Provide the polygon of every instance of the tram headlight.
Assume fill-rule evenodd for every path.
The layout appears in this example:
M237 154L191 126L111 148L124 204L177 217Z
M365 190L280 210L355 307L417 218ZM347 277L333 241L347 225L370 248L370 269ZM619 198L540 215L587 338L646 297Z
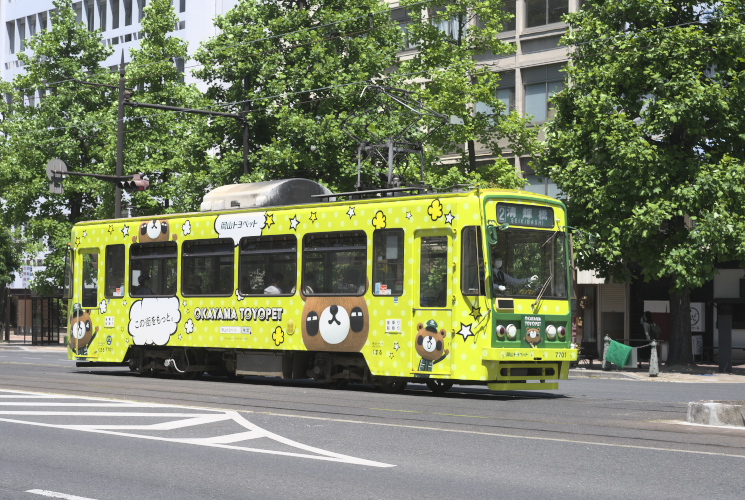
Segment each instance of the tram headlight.
M506 332L508 340L513 340L516 338L517 332L517 327L513 324L508 324L506 328Z
M557 328L553 325L548 325L546 328L546 335L549 340L555 340L556 338L557 332Z
M562 326L558 327L558 335L560 338L564 338L566 335L566 328Z
M497 325L496 328L496 333L498 337L504 337L506 329L505 328L503 325Z

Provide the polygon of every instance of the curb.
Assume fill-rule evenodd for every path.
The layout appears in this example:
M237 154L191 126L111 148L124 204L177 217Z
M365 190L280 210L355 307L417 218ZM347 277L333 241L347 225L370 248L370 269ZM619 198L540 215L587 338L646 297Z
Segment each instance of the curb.
M745 427L745 401L721 401L703 400L705 401L691 402L688 403L687 421L690 423L715 426L724 426Z

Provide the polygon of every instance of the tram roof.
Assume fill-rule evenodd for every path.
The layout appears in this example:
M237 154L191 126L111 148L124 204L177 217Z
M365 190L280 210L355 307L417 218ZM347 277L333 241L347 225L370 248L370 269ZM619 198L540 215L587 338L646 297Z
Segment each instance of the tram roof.
M306 179L283 179L278 180L220 186L207 193L203 199L200 212L190 212L156 215L145 215L123 219L104 219L78 222L74 225L83 225L140 220L151 220L155 218L169 219L174 217L202 215L268 208L281 208L302 205L324 206L340 203L373 203L412 200L416 199L470 196L478 193L481 197L492 196L528 200L553 204L563 208L565 204L554 198L533 192L494 188L479 189L474 187L462 188L446 192L427 192L415 194L406 194L400 193L396 196L372 196L341 200L338 197L354 196L357 192L345 193L334 193L319 183ZM381 193L388 190L380 190Z

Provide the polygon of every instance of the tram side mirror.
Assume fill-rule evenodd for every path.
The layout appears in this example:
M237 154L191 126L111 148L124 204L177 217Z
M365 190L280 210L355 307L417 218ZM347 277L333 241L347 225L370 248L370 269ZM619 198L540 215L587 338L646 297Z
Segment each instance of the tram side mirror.
M498 228L494 220L488 220L487 223L486 234L487 232L487 239L490 245L496 244L498 240Z
M488 242L492 245L496 244L498 240L498 231L507 229L511 226L506 223L497 226L495 220L488 220L487 223L487 236Z

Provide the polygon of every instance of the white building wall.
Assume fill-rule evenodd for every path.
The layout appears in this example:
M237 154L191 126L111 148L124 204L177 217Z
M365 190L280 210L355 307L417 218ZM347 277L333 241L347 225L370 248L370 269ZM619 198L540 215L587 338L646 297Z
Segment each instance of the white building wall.
M89 19L93 21L93 29L102 29L103 42L115 48L114 53L102 65L111 67L119 65L123 49L126 62L130 61L128 49L139 46L141 24L139 15L141 7L147 4L149 0L82 0L73 4L79 12L79 19L87 23ZM23 70L17 55L21 51L22 33L18 27L23 27L25 38L29 38L31 24L35 25L36 33L40 30L46 19L47 27L51 26L49 11L54 8L53 0L0 0L0 28L2 32L0 39L0 69L3 80L10 81ZM195 53L202 41L214 35L216 31L213 22L215 16L224 14L237 4L239 0L174 0L174 6L180 21L173 34L187 41L189 54ZM113 6L118 6L119 12L118 27L114 28ZM126 22L126 12L131 5L131 24ZM187 83L195 82L187 68L186 75ZM105 15L102 20L101 11L105 9Z

